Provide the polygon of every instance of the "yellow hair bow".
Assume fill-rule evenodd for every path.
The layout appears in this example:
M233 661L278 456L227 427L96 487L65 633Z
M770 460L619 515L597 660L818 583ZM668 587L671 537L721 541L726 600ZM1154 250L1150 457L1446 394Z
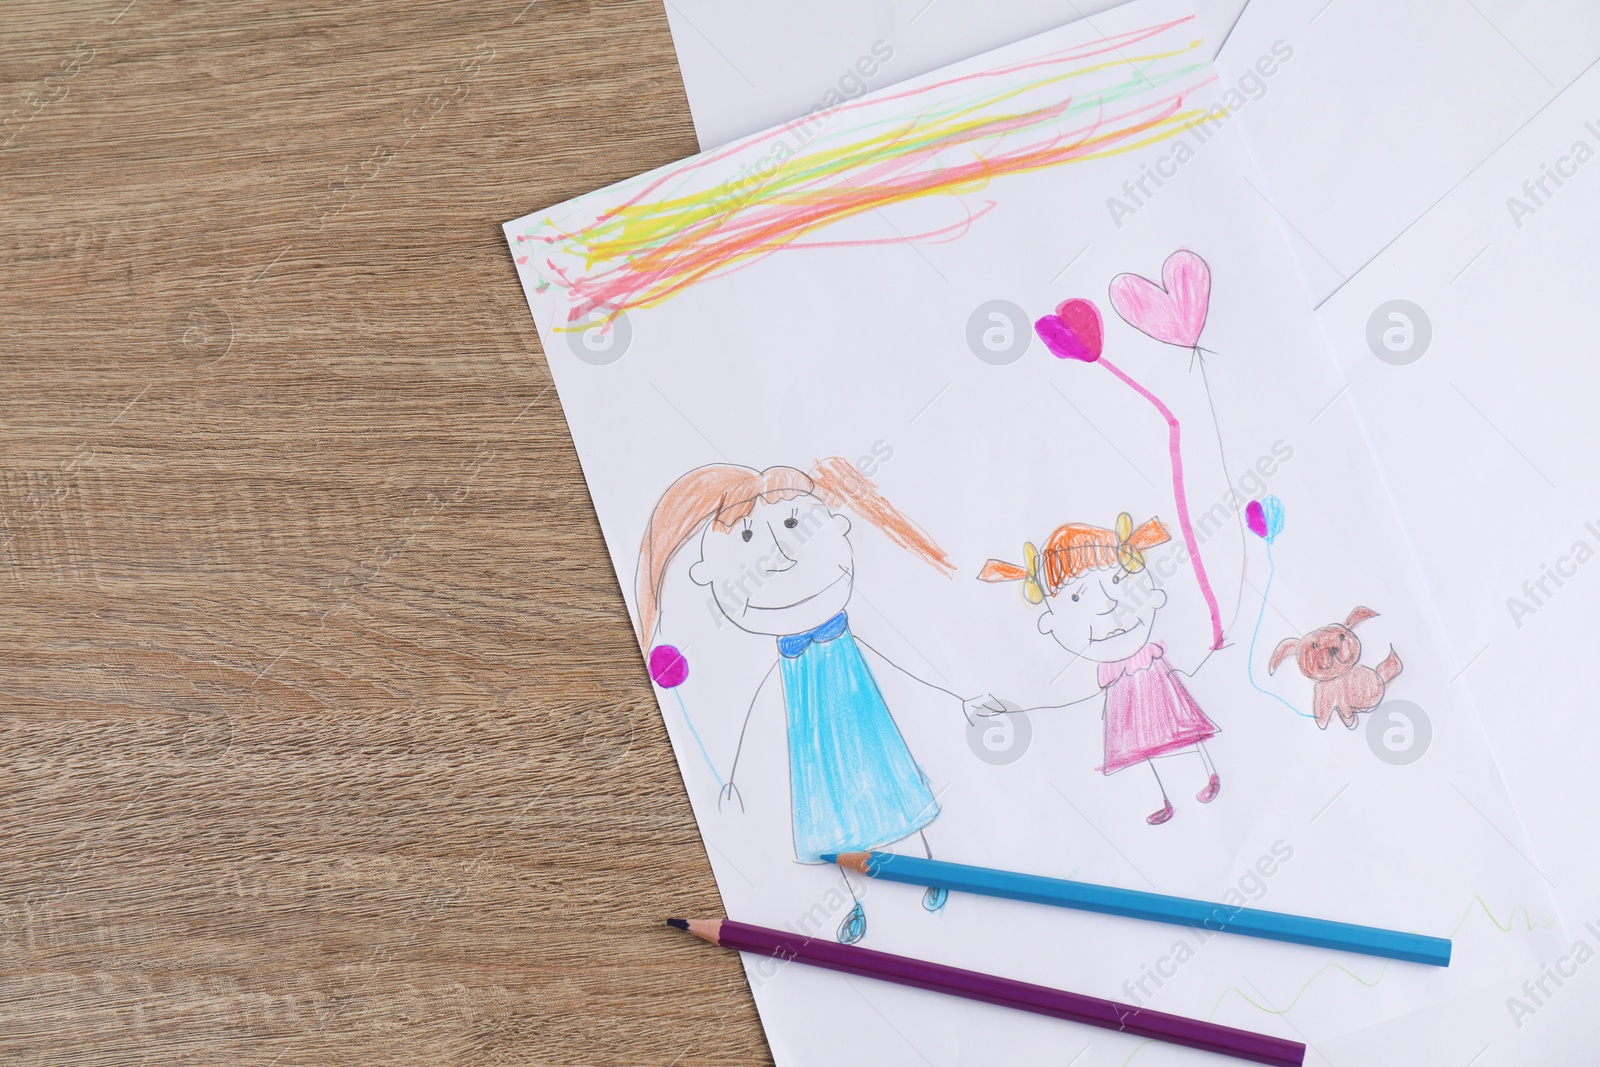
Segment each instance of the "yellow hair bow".
M1039 579L1039 570L1040 554L1037 549L1030 541L1024 544L1024 554L1026 573L1021 589L1024 597L1031 605L1038 605L1044 600L1045 594L1042 584Z
M1145 557L1142 551L1131 543L1135 531L1130 513L1124 512L1117 517L1115 525L1117 558L1119 564L1126 573L1133 574L1142 571L1146 565Z
M1068 524L1058 528L1049 538L1043 551L1030 542L1024 545L1024 566L990 559L979 574L980 580L991 582L1020 582L1024 599L1031 605L1038 605L1061 588L1064 583L1088 571L1116 567L1130 575L1144 570L1147 564L1145 551L1169 541L1170 536L1165 526L1154 517L1136 529L1129 513L1118 514L1113 530L1082 524Z

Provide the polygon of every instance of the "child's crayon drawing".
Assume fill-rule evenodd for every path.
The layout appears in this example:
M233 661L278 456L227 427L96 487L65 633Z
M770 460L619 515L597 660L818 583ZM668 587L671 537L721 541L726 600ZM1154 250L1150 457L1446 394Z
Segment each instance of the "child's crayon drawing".
M925 830L941 814L934 790L906 743L880 690L876 673L886 667L901 671L951 703L951 717L994 705L992 697L964 699L907 671L852 633L847 609L857 580L848 511L871 523L895 544L948 576L954 566L928 534L895 508L848 462L836 457L819 462L809 474L791 467L752 468L723 464L700 467L676 480L657 502L641 547L637 584L640 642L648 650L661 626L660 595L669 568L685 547L698 551L688 577L710 590L717 608L737 629L774 638L773 660L744 712L738 751L725 781L711 768L720 785L718 804L744 809L737 778L745 736L760 693L776 674L786 714L794 858L801 863L824 863L823 855L883 849L914 838L917 850L932 857ZM866 933L866 915L855 887L840 869L855 904L836 931L839 942L858 942ZM689 668L675 648L657 644L648 657L666 666L665 682L682 682ZM941 910L949 894L930 887L922 901L928 912Z
M1093 929L954 893L875 896L823 855L881 850L1027 873L1069 864L1087 880L1113 884L1133 870L1158 889L1214 884L1257 862L1256 839L1304 843L1304 873L1282 884L1274 908L1319 912L1328 884L1368 885L1337 917L1396 928L1453 922L1465 888L1546 908L1537 872L1498 853L1521 842L1473 716L1440 675L1449 650L1431 632L1426 596L1352 406L1301 291L1271 212L1245 183L1250 154L1195 25L1178 0L1140 0L508 223L506 235L624 592L727 911L740 919L1005 973L1027 973L1037 946L1082 945L1043 960L1064 984L1099 981L1106 958L1135 963L1132 927ZM847 984L751 976L778 1059L825 1062L905 1058L899 1035ZM1452 744L1397 772L1301 723L1351 722L1393 696L1401 659L1357 643L1384 624L1405 635L1404 695L1452 717ZM1440 981L1395 983L1362 1012L1360 1033L1546 959L1560 932L1465 950ZM1193 961L1162 992L1162 1009L1202 1018L1243 971L1283 1002L1310 972L1269 945L1236 945ZM911 1001L896 1006L895 1027L1003 1062L1046 1062L1059 1037ZM1295 1026L1346 1035L1349 1004L1308 995L1294 1003ZM1086 714L1027 717L979 692L989 685ZM839 460L878 436L895 444L891 473ZM989 305L1007 304L1006 362L985 357ZM1267 673L1277 634L1317 685ZM987 726L1025 738L1015 759L988 759ZM614 358L585 358L584 331L617 332ZM1106 206L1131 177L1142 193L1137 220ZM1346 622L1303 639L1299 611ZM1380 623L1337 615L1358 602L1388 606ZM1271 491L1296 506L1300 521L1276 546L1284 509ZM723 457L771 456L796 466L736 466ZM1017 954L995 955L996 937L1021 928ZM1492 814L1463 822L1467 803Z
M605 329L622 312L659 305L703 280L727 274L780 251L840 247L817 232L842 221L914 201L948 197L955 202L945 225L875 239L879 243L945 243L957 240L996 205L993 199L968 204L963 197L990 190L995 180L1110 158L1177 137L1218 117L1192 105L1190 97L1216 79L1204 61L1192 15L1141 26L1018 62L893 89L839 106L839 123L820 122L815 112L758 138L747 138L608 190L602 211L544 215L514 236L517 265L526 278L565 289L571 302L563 329Z
M1249 530L1265 542L1268 561L1268 575L1261 597L1261 605L1252 633L1246 660L1246 676L1251 687L1256 691L1274 700L1293 713L1304 718L1313 718L1311 713L1302 711L1284 698L1260 685L1254 675L1256 649L1276 575L1276 566L1272 548L1284 525L1284 506L1276 495L1269 495L1263 499L1251 501L1244 510Z
M723 785L723 780L690 714L679 687L688 679L688 661L680 650L670 644L660 644L650 650L647 665L652 680L660 687L672 692L692 738L702 758L720 789Z
M1196 579L1211 619L1213 650L1223 647L1224 636L1220 609L1204 565L1189 509L1182 454L1180 421L1167 404L1103 355L1104 329L1099 309L1090 301L1074 298L1060 304L1053 315L1041 318L1035 323L1036 334L1058 358L1100 365L1153 406L1168 426L1168 450L1174 499L1179 525Z
M1164 261L1160 285L1134 273L1119 274L1109 284L1109 298L1118 315L1137 330L1163 343L1192 351L1191 368L1198 366L1215 437L1222 471L1231 471L1207 368L1207 350L1199 344L1209 315L1212 280L1210 266L1201 256L1187 249L1178 249ZM1229 626L1236 620L1243 601L1242 582ZM1241 520L1238 525L1241 558L1246 554L1244 525Z
M1192 749L1206 777L1196 799L1203 804L1212 802L1220 792L1220 779L1204 743L1220 731L1200 708L1165 657L1165 646L1152 638L1156 617L1168 598L1163 590L1152 584L1142 588L1132 579L1146 569L1146 552L1171 540L1166 527L1154 518L1135 528L1125 512L1112 530L1083 524L1066 524L1055 530L1040 549L1025 543L1022 565L990 559L978 577L987 582L1021 582L1027 602L1044 607L1037 626L1072 655L1098 663L1096 691L1056 707L1067 707L1104 695L1104 760L1098 770L1107 775L1140 764L1148 764L1160 792L1162 807L1146 817L1152 826L1172 819L1175 810L1153 760ZM979 714L1001 714L1005 711L981 705Z
M1353 629L1357 624L1377 616L1377 612L1357 606L1343 622L1327 625L1299 639L1284 639L1276 648L1269 663L1270 674L1287 658L1293 655L1302 674L1314 682L1313 711L1318 727L1325 729L1336 712L1347 728L1355 729L1358 723L1358 713L1375 709L1383 700L1387 686L1402 672L1403 666L1393 647L1376 668L1361 665L1362 646Z

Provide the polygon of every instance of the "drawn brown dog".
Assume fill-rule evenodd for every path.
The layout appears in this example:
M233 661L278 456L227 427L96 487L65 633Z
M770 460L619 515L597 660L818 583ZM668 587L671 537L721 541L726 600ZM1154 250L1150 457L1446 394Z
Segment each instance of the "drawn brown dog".
M1356 607L1342 624L1330 624L1299 639L1285 639L1276 647L1269 664L1269 674L1273 673L1283 660L1293 653L1302 675L1315 682L1313 709L1317 725L1325 730L1336 711L1347 728L1356 729L1358 713L1371 710L1381 704L1388 683L1401 673L1403 665L1391 645L1388 656L1375 668L1359 665L1363 647L1352 630L1359 623L1376 616L1376 612L1364 607Z

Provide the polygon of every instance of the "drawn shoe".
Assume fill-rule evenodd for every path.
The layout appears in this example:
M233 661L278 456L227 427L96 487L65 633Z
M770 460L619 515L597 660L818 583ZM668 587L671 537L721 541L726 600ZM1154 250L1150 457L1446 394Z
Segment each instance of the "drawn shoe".
M857 902L841 923L836 934L837 941L842 944L853 944L858 942L864 937L866 930L866 920L864 910L861 903Z
M1219 776L1213 772L1209 779L1208 785L1200 792L1196 796L1197 801L1201 803L1208 803L1215 799L1220 791L1220 783Z
M1147 823L1151 825L1160 825L1170 820L1175 810L1168 799L1164 805L1163 809L1147 816Z
M937 913L943 909L948 899L948 889L941 887L928 887L922 899L922 905L929 913Z

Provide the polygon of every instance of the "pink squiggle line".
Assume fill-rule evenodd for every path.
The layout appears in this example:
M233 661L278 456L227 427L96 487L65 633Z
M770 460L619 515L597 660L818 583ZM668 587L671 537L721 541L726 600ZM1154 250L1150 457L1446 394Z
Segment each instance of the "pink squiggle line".
M1222 648L1224 638L1218 602L1205 571L1197 538L1192 527L1185 490L1181 453L1179 421L1170 409L1154 394L1112 363L1102 355L1097 362L1151 403L1163 417L1169 426L1169 453L1172 473L1174 494L1179 523L1197 581L1210 613L1213 637L1213 650Z
M966 216L964 220L936 229L912 234L908 236L877 239L862 239L832 242L793 242L789 247L813 249L867 247L883 245L899 245L909 243L936 245L953 243L969 232L974 222L986 215L997 206L997 201L984 201L984 206L977 211L965 206Z
M830 248L845 248L902 245L909 243L936 245L952 243L965 235L976 221L986 215L998 205L995 201L985 201L984 206L976 211L967 208L967 217L961 221L936 229L880 239L858 239L849 241L796 243L788 247L819 249ZM758 261L752 260L726 270L728 275L734 274L757 265ZM549 268L565 280L566 276L553 261L547 261ZM607 322L597 327L603 332L611 327ZM577 321L576 316L569 314L569 321Z

